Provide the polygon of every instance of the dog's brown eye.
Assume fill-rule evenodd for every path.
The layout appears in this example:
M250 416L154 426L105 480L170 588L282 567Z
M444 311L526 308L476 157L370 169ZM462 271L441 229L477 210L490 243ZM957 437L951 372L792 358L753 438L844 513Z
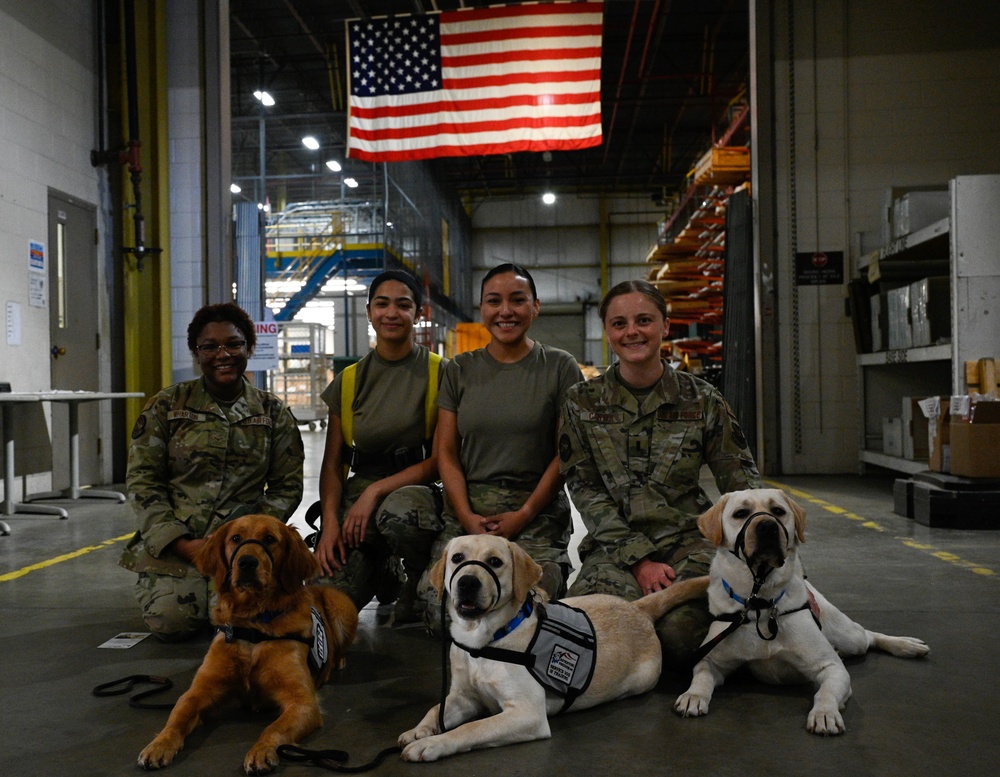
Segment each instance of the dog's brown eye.
M741 519L745 519L749 514L749 510L745 508L741 508L733 513L733 517Z
M465 559L464 554L460 553L454 553L451 558L452 563L459 564Z
M487 562L489 566L495 569L498 569L503 566L504 562L499 557L493 556L488 559Z
M229 542L232 543L238 543L242 541L242 539L241 535L235 534L231 536L230 535Z
M273 544L277 542L277 538L273 534L268 534L263 538L263 542L268 545Z
M777 516L782 516L787 512L781 507L777 507L777 506L772 509L772 515Z

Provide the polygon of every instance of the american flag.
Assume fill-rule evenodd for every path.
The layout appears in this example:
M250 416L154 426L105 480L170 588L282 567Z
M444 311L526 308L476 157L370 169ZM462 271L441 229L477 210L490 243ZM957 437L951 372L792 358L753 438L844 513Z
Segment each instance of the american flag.
M349 21L347 25L350 91L348 123L348 156L365 161L398 161L438 157L497 154L519 151L574 150L601 144L600 82L603 1L575 2L520 3L432 14Z

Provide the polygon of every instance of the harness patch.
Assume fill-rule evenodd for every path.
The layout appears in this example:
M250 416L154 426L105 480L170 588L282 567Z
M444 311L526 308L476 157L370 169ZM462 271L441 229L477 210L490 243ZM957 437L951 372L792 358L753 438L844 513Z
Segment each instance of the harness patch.
M311 607L313 643L310 648L308 659L310 668L314 675L319 675L325 667L329 660L329 646L325 624L317 608Z

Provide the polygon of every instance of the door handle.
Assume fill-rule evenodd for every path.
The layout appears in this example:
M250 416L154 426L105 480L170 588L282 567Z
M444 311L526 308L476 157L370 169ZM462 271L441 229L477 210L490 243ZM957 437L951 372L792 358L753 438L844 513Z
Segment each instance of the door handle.
M54 345L50 348L50 352L53 358L56 359L66 354L65 348Z

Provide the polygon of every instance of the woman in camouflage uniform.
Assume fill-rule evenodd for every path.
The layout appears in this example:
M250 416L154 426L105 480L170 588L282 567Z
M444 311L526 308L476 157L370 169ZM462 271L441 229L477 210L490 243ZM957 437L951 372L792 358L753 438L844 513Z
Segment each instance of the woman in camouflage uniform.
M376 277L370 286L366 310L376 336L376 347L356 364L351 412L352 446L346 447L342 414L343 370L321 395L330 409L325 449L320 478L321 530L315 553L331 584L348 594L360 610L376 596L381 603L395 601L394 624L420 622L422 609L416 596L417 582L428 564L431 546L440 529L440 490L432 485L439 473L427 430L435 428L436 405L426 405L432 355L414 340L414 327L421 315L422 289L412 275L400 270L387 270Z
M532 277L523 267L505 263L489 271L482 281L480 312L492 339L486 347L457 355L446 368L439 397L439 463L446 496L444 530L435 547L438 556L448 540L463 533L499 535L515 541L543 566L542 586L553 599L563 593L570 566L568 548L571 531L571 514L556 456L556 431L560 404L569 387L583 379L575 358L565 351L538 343L528 338L528 329L541 308ZM428 620L436 626L436 593L431 586L422 584L421 595L429 600Z
M192 636L207 623L209 614L209 584L191 562L208 535L236 513L265 513L287 521L302 498L304 447L295 421L287 406L273 394L254 388L243 376L256 342L253 323L242 309L229 303L207 306L198 311L188 327L187 344L202 371L202 377L165 388L148 402L132 430L126 485L139 529L126 548L120 564L139 573L136 592L146 624L159 639L172 642Z
M715 550L698 532L696 518L712 504L698 483L702 466L708 464L722 493L763 485L736 418L717 388L689 374L675 371L660 357L660 346L668 331L666 304L658 290L646 281L624 281L610 290L598 307L608 341L619 361L602 375L572 388L563 406L559 440L560 466L588 532L580 546L582 568L569 594L609 593L632 600L670 585L672 580L706 574ZM679 607L656 623L667 665L687 669L691 656L704 638L711 620L705 601Z

